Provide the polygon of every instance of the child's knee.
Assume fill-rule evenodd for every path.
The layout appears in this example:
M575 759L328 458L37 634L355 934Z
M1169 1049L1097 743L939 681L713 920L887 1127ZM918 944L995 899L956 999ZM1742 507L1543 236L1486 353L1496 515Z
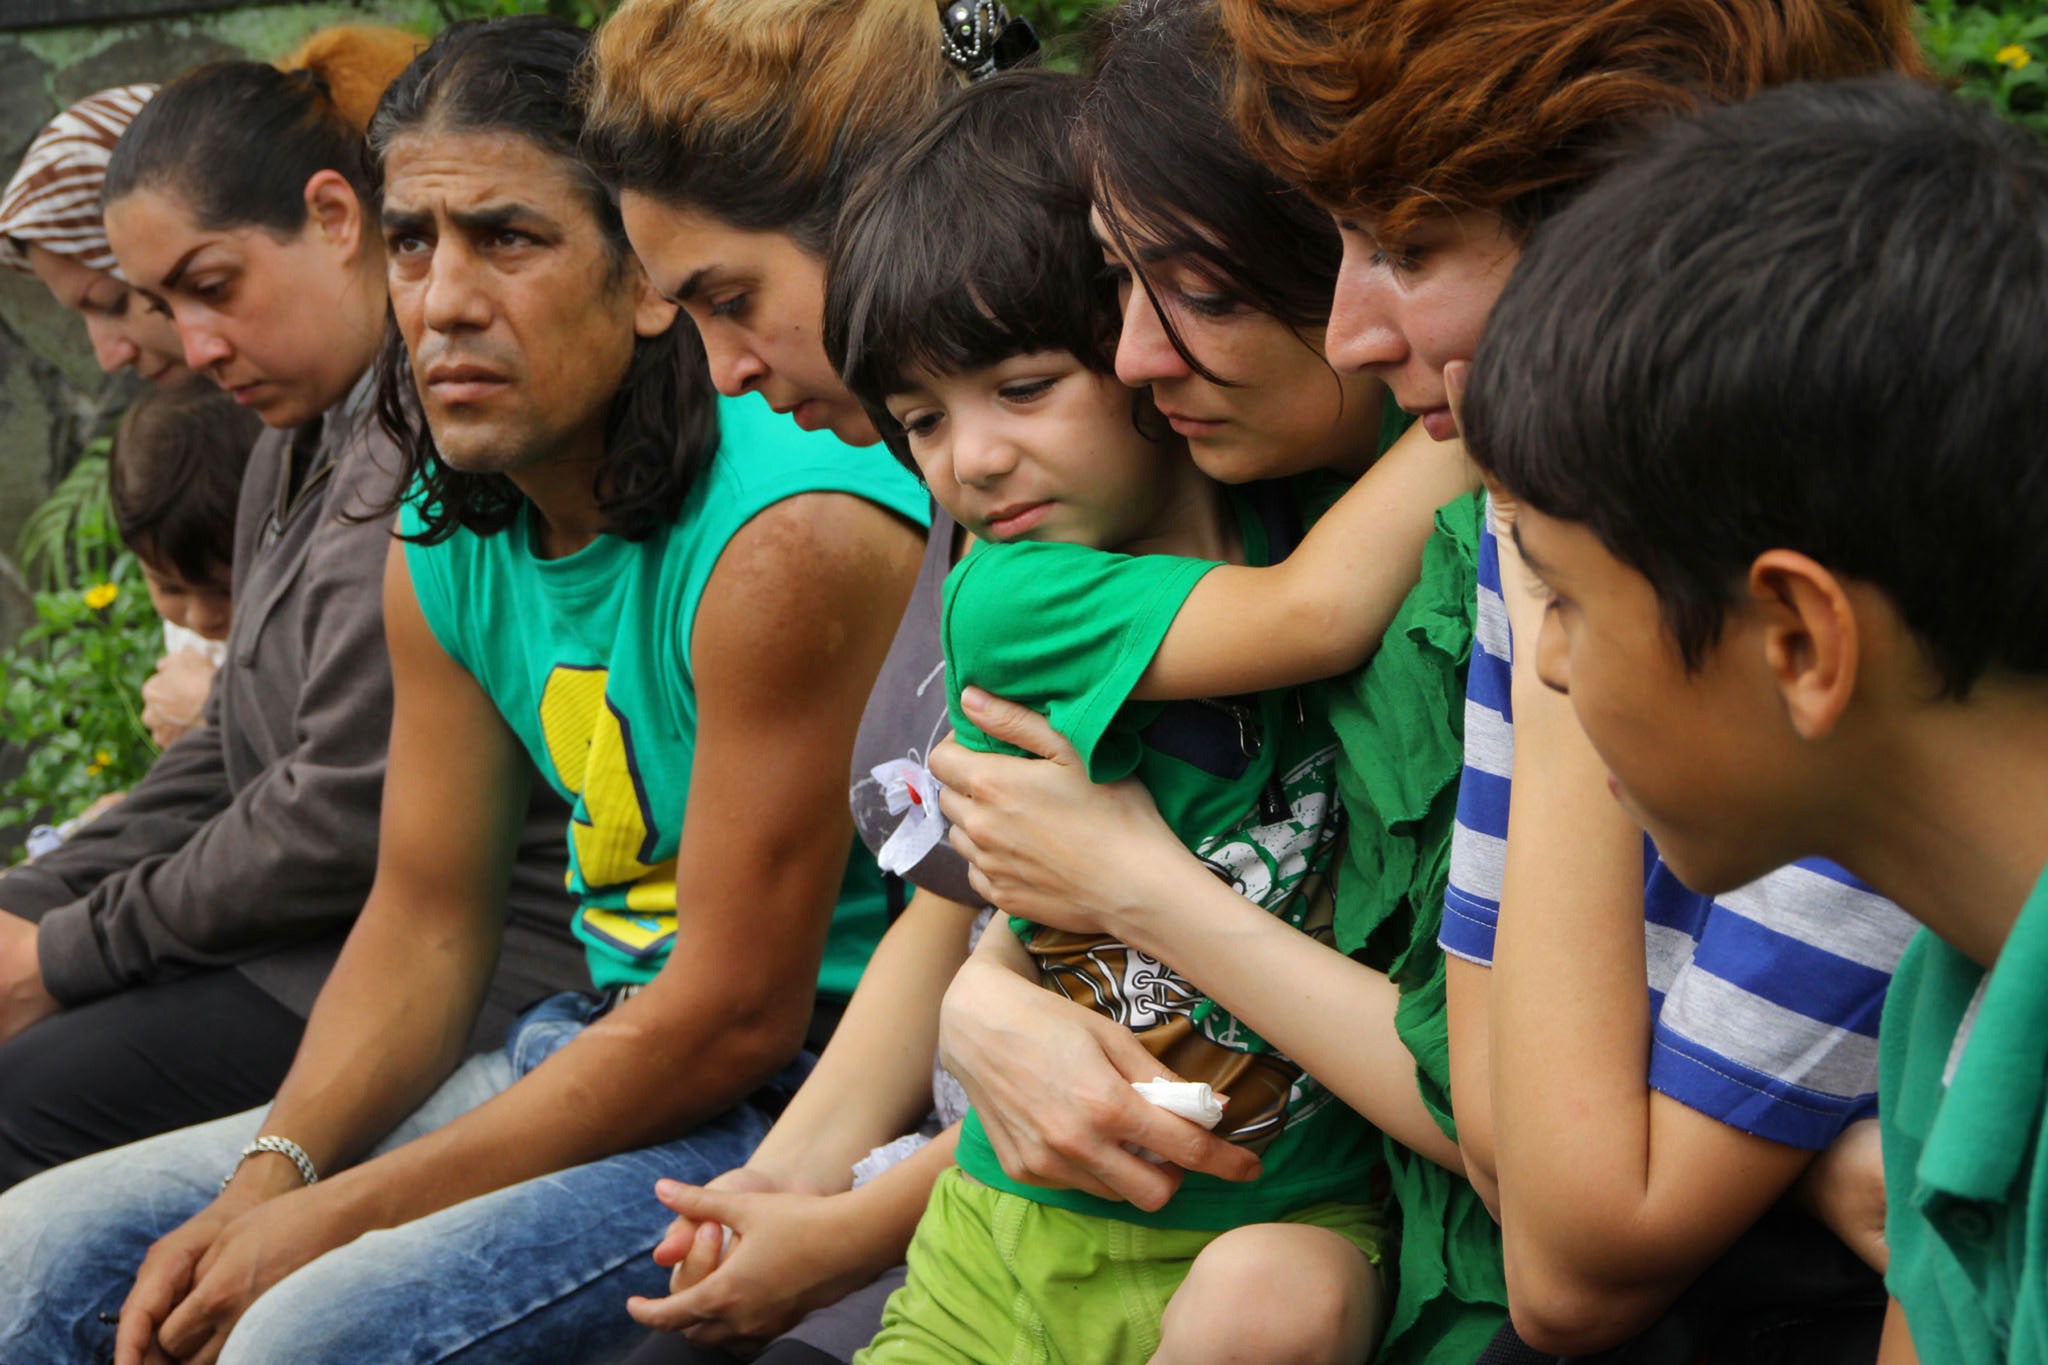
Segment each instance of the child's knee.
M1250 1365L1354 1365L1365 1358L1379 1329L1379 1274L1356 1245L1333 1231L1308 1225L1275 1223L1247 1226L1221 1235L1198 1255L1186 1280L1170 1301L1162 1322L1162 1341L1154 1365Z

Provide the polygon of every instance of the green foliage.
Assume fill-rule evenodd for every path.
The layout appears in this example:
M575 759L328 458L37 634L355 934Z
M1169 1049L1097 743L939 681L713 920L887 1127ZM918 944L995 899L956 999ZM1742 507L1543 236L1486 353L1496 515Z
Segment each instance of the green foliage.
M466 19L485 19L536 13L547 14L588 28L593 27L614 7L616 0L437 0L437 5L448 23Z
M1012 0L1011 7L1013 13L1030 21L1042 39L1047 41L1078 34L1096 13L1109 8L1108 0Z
M17 544L16 561L37 589L54 591L107 578L119 546L108 489L107 462L108 441L104 438L88 445L71 471L24 523Z
M2041 136L2048 137L2048 0L1986 0L1982 3L1959 3L1955 0L1923 0L1926 21L1924 39L1930 62L1941 75L1956 82L1962 95L1990 103L1998 112Z
M69 817L107 792L123 790L146 772L158 752L140 721L139 689L162 650L162 629L135 558L120 548L105 506L105 460L100 455L80 463L33 519L42 587L34 599L36 622L0 655L0 733L26 757L22 773L0 788L0 828L26 828L40 818Z

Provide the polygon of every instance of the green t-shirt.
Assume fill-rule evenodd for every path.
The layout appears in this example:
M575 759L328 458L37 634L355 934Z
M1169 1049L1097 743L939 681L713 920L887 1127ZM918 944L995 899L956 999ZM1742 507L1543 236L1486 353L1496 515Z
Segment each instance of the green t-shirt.
M1221 702L1139 703L1128 699L1186 598L1213 563L1167 556L1127 556L1067 544L978 544L946 580L942 633L951 716L957 740L972 749L1006 749L972 726L958 705L961 689L972 684L1040 711L1073 743L1095 782L1134 776L1147 787L1170 829L1241 893L1307 932L1328 938L1330 905L1322 877L1335 844L1334 751L1324 719L1290 690ZM1039 962L1041 982L1129 1027L1186 1078L1229 1082L1231 1137L1261 1152L1264 1174L1248 1185L1193 1174L1156 1214L1081 1193L1022 1184L1005 1175L975 1115L965 1121L957 1158L964 1171L984 1183L1040 1202L1123 1221L1173 1228L1222 1229L1274 1218L1324 1199L1367 1202L1377 1134L1368 1123L1169 967L1111 939L1066 934L1012 921ZM1250 564L1267 563L1269 538L1249 502L1233 496Z
M698 716L690 640L702 592L726 544L747 521L777 501L810 491L858 494L921 525L929 516L924 492L881 447L851 449L827 433L807 434L751 396L719 401L720 447L692 488L676 521L638 543L607 535L560 559L537 558L529 507L507 531L485 537L461 531L437 545L406 544L407 563L421 611L441 647L482 685L549 783L571 804L569 886L581 904L574 924L597 988L650 980L665 962L676 936L676 857L686 814ZM821 994L849 997L887 920L879 870L858 846L848 863L817 984ZM417 531L421 518L410 504L401 512L401 530Z
M2048 1182L2040 1178L2048 1158L2048 871L2043 872L1989 973L1926 929L1911 941L1891 981L1880 1030L1880 1121L1887 1202L1888 1288L1904 1309L1920 1361L2048 1362Z

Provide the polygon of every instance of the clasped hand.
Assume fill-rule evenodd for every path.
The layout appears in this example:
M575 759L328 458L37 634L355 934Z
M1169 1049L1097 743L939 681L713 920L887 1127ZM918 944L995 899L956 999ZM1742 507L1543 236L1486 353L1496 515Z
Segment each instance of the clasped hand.
M679 1332L698 1346L753 1351L792 1327L808 1312L844 1297L884 1268L847 1254L849 1241L858 1239L859 1227L849 1225L848 1196L781 1189L763 1173L741 1166L700 1187L666 1179L657 1183L656 1197L677 1216L653 1254L657 1263L672 1267L670 1293L663 1298L632 1297L625 1306L635 1321L654 1329Z
M346 1243L362 1230L345 1223L324 1197L327 1186L296 1190L265 1200L238 1182L200 1213L150 1247L121 1310L114 1365L209 1365L218 1358L234 1326L264 1292L323 1253Z

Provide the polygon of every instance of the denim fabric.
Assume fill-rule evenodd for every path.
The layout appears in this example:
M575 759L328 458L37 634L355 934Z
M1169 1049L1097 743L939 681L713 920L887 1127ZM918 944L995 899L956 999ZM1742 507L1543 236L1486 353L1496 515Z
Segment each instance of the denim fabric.
M598 1362L625 1355L646 1334L623 1311L627 1295L664 1293L668 1274L648 1258L671 1217L652 1197L652 1183L664 1175L698 1183L745 1161L813 1062L805 1053L757 1095L683 1138L527 1181L389 1230L373 1232L310 1263L272 1288L238 1323L221 1357L222 1365L360 1365L364 1362ZM258 1132L264 1112L257 1110L103 1153L49 1171L0 1196L0 1360L10 1365L75 1365L107 1358L114 1332L95 1315L117 1311L148 1246L206 1206L240 1148ZM578 1033L604 1006L602 999L570 994L543 1000L518 1021L502 1051L472 1058L377 1148L388 1150L455 1119L506 1089Z

